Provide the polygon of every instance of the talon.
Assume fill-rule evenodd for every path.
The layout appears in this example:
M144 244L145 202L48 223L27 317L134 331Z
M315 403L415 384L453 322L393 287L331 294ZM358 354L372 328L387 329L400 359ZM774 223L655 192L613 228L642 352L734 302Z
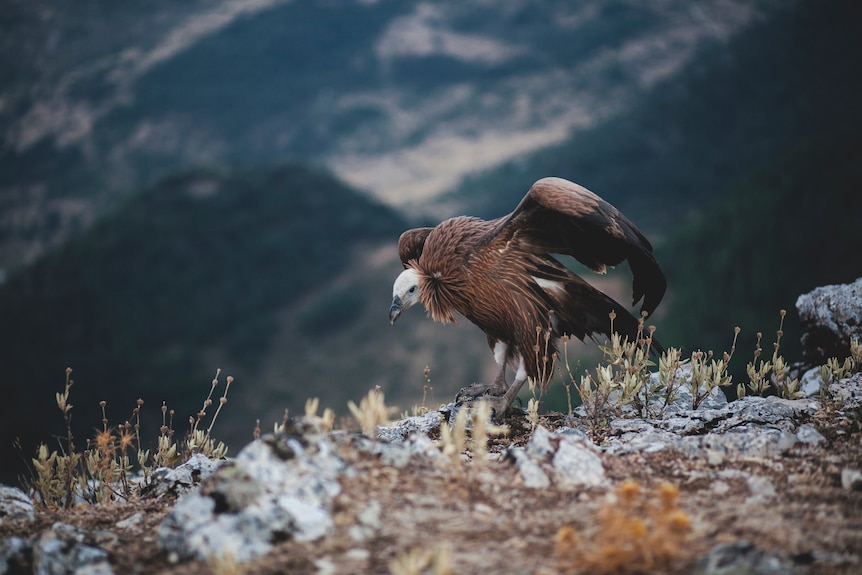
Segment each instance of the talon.
M490 394L490 386L481 386L486 388L484 393L476 395L471 395L464 399L461 392L455 397L456 410L450 414L450 419L454 420L454 414L457 413L457 409L466 408L471 409L476 404L480 402L485 402L491 407L491 414L490 419L493 421L499 421L506 413L509 406L509 402L504 394ZM469 388L463 388L470 392Z
M494 393L495 387L491 385L479 383L474 383L472 384L461 388L455 397L455 402L461 402L468 401L497 394Z

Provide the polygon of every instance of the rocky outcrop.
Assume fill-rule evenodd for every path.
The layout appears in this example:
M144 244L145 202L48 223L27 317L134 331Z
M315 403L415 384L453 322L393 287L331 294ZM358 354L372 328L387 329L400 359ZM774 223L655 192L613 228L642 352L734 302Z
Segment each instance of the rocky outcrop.
M792 480L768 474L788 461L819 453L835 439L818 423L825 410L830 420L857 421L862 402L862 372L833 380L819 397L790 400L773 397L746 397L729 403L717 388L694 410L690 388L682 384L674 401L665 406L658 397L647 415L630 411L608 421L601 441L594 441L584 413L553 429L540 425L477 464L469 452L446 456L438 440L443 422L451 422L452 406L380 428L374 439L341 431L324 433L315 417L291 419L281 431L251 442L231 460L214 462L198 454L174 469L158 469L139 488L143 500L177 500L155 531L156 544L169 561L247 562L268 554L281 542L325 541L349 520L347 532L353 560L366 560L370 553L361 546L394 529L386 524L394 510L377 496L357 501L354 493L349 513L338 500L353 480L372 469L385 478L409 469L414 473L437 473L450 488L468 477L488 488L471 486L485 495L512 488L517 498L525 493L555 493L571 502L573 493L581 502L594 494L609 494L628 470L619 462L666 456L670 462L693 462L673 473L680 483L704 485L711 496L725 497L741 493L741 504L756 509L775 504ZM111 553L116 546L116 535L145 520L139 511L103 529L85 529L60 521L30 537L13 536L0 540L0 573L33 572L113 573ZM829 286L800 297L800 312L809 330L804 339L807 359L849 353L849 337L858 337L862 280L848 286ZM817 552L783 553L741 540L714 546L696 565L696 573L802 573L807 563L862 562L862 555L828 557ZM31 500L21 490L0 487L0 521L34 522L36 515ZM852 499L862 488L862 469L846 464L831 471L837 490ZM326 557L313 560L321 572L337 572L337 562ZM473 510L493 516L495 501L476 502ZM525 426L525 412L514 415L514 420ZM682 378L690 378L690 371L680 370Z
M800 295L796 303L803 332L802 339L804 359L809 366L814 367L824 363L831 357L842 359L849 355L851 337L862 342L862 277L851 284L822 286L806 294Z

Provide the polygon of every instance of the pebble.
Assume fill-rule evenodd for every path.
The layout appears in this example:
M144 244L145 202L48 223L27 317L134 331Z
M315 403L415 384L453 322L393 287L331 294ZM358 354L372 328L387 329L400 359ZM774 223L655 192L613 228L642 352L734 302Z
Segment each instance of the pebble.
M862 491L862 472L854 469L843 469L841 472L841 483L843 488L853 491Z
M817 445L826 440L825 437L810 425L804 424L799 427L796 434L798 440L803 443L810 445Z

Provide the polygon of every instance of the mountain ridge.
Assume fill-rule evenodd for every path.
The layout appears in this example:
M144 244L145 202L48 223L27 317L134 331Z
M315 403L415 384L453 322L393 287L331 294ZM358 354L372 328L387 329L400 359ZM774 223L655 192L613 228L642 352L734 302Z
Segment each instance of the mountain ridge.
M181 5L159 1L143 7L89 0L70 12L60 3L20 4L4 20L18 57L0 59L0 71L14 80L0 90L0 173L6 174L0 193L0 267L11 268L26 262L90 225L120 200L174 172L200 165L242 166L296 159L324 165L348 183L413 215L441 215L452 203L439 209L432 199L464 175L562 139L567 131L592 126L622 109L655 79L674 73L703 42L722 42L776 6L776 2L702 2L695 11L681 0L649 8L618 1L581 4L510 2L500 7L481 4L466 7L457 2L409 5L396 2L277 2L266 0L239 0Z

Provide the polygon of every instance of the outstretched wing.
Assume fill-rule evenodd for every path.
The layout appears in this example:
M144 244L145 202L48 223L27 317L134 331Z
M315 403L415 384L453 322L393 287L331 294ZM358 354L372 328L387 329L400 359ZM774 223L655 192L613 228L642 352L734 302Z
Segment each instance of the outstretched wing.
M570 255L596 272L603 273L607 266L614 266L628 259L633 275L633 306L643 298L642 310L651 314L661 300L666 290L666 280L653 255L651 244L628 218L614 207L586 188L561 178L543 178L534 184L514 211L507 217L503 218L488 238L489 242L502 244L512 240L522 249L535 254L561 254Z
M399 256L403 266L406 268L407 264L410 260L418 260L423 250L426 238L433 228L427 227L417 228L405 231L399 238L398 246Z

